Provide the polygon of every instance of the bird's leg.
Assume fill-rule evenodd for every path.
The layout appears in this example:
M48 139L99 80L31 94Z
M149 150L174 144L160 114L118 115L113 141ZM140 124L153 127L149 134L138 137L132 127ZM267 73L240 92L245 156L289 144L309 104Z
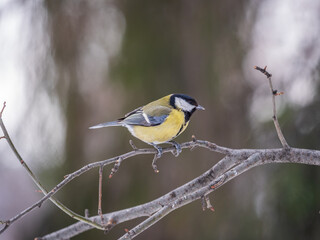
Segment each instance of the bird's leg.
M160 158L162 156L162 152L163 152L162 148L157 145L152 143L151 145L157 150L157 155L156 153L152 162L152 166L155 172L157 173L160 171L157 168L156 162L158 158Z
M174 156L177 157L178 157L181 152L182 152L181 145L176 142L172 140L168 142L168 143L172 144L175 148L176 149L174 153L173 151Z

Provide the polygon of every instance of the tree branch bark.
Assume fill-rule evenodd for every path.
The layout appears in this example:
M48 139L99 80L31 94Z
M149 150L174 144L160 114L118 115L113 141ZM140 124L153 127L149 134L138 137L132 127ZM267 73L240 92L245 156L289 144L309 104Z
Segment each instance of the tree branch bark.
M131 239L138 235L143 228L144 231L172 211L177 209L191 202L195 201L219 188L229 181L252 168L258 166L271 163L296 163L320 166L320 151L294 148L286 149L259 149L255 150L249 149L231 150L231 154L222 159L206 172L182 186L175 189L161 197L147 203L137 206L109 213L103 215L106 222L113 227L117 224L141 217L148 217L147 219L124 235L121 239L125 239L124 237ZM92 227L81 222L78 222L56 232L49 234L38 239L48 240L53 239L68 239L88 230L92 229ZM93 221L99 222L101 218L97 215L90 218Z

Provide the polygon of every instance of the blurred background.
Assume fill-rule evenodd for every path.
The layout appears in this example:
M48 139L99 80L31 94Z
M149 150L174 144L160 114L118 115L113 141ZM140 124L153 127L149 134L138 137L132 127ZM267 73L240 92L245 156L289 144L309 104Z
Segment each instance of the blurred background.
M253 65L266 66L273 75L274 88L286 93L277 98L278 117L288 143L294 147L320 149L320 89L319 85L320 59L320 0L260 0L218 1L92 0L45 1L37 0L0 0L0 105L7 100L3 119L18 150L47 189L51 189L67 174L89 163L109 158L131 150L128 140L133 139L138 148L147 146L134 138L123 128L88 130L88 126L116 119L132 109L171 93L183 93L193 96L207 111L195 113L187 130L178 138L178 142L189 141L192 135L230 148L274 148L281 147L272 122L272 110L270 90L266 78L253 69ZM320 239L320 168L313 166L281 164L258 167L238 177L210 196L216 212L203 211L199 200L174 212L142 234L136 239ZM151 166L152 156L138 156L124 162L111 181L107 178L112 166L104 168L103 213L133 206L150 201L196 177L214 165L222 156L203 149L191 151L185 150L177 159L168 153L158 160L159 174L155 174ZM15 158L6 141L2 139L0 143L0 220L8 219L41 198L41 194ZM13 225L2 235L1 239L30 239L48 234L75 222L48 201L40 209L36 209ZM68 184L55 196L75 212L82 214L88 208L91 215L96 215L98 199L98 169L94 169ZM93 229L73 239L116 239L143 219L118 225L107 235Z

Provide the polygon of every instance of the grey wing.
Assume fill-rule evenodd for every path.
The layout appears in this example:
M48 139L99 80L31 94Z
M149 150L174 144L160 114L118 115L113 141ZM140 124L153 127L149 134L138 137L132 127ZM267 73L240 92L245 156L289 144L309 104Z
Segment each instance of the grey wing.
M166 119L168 115L154 116L150 116L143 112L140 108L128 114L127 113L127 117L120 119L124 124L142 126L153 126L160 125Z
M130 116L131 115L132 115L142 110L142 107L138 107L140 108L137 108L130 112L124 115L126 116L125 117L121 119L124 119Z

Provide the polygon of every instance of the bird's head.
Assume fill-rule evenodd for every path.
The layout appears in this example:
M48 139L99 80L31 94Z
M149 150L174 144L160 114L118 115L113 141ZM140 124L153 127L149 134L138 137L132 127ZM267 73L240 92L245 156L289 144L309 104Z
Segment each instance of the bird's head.
M194 111L198 109L201 110L205 110L205 108L198 104L195 99L189 96L182 94L172 94L170 98L170 104L173 108L181 110L189 115L189 117L191 116Z

